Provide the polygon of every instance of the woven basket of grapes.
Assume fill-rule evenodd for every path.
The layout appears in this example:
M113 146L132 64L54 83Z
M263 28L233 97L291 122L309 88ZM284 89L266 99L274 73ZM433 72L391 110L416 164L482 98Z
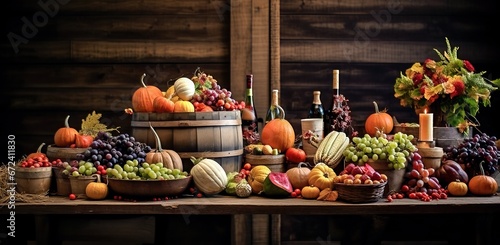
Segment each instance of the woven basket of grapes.
M334 183L334 189L337 190L340 199L347 202L354 203L365 203L376 202L383 197L384 188L387 182L382 182L377 184L354 184Z

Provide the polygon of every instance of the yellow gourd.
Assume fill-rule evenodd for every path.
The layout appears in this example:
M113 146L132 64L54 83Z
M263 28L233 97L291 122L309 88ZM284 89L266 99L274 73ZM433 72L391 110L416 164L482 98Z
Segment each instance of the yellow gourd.
M447 187L450 194L454 196L464 196L466 195L468 191L468 187L466 183L459 181L461 180L455 180L457 181L450 182Z
M313 167L308 176L308 180L309 184L317 187L321 190L328 188L332 188L333 186L334 180L337 175L336 174L332 168L327 165L323 163L318 163Z
M195 110L194 105L189 101L179 100L174 103L174 112L194 112Z

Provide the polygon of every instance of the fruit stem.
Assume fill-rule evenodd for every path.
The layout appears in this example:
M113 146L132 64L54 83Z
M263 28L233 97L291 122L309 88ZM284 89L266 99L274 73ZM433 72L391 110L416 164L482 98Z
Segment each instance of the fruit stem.
M143 75L141 77L141 82L143 86L143 87L147 87L144 81L144 79L146 76L146 75L144 72Z
M42 147L46 144L45 143L41 143L38 148L36 152L38 153L42 153L41 152Z
M65 120L65 127L68 128L69 128L69 119L70 115L68 115Z
M155 138L156 146L155 152L159 152L163 151L161 144L160 138L159 137L157 133L153 127L152 126L150 122L149 125L154 134Z
M378 105L374 100L373 102L375 109L375 113L379 113L379 110Z

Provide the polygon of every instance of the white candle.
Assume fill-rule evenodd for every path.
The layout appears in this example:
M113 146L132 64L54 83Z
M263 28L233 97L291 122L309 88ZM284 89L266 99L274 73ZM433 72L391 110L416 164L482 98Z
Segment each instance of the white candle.
M419 140L422 141L433 141L433 114L431 113L427 113L426 109L425 111L424 109L424 113L420 113L419 116L419 125L420 123L419 131Z

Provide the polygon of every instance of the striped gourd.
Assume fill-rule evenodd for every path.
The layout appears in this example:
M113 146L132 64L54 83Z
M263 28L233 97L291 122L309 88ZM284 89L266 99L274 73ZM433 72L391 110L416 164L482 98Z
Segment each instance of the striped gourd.
M343 157L343 153L348 146L350 141L346 134L344 132L332 131L322 140L315 154L314 159L315 164L320 162L324 163L332 168L334 168L339 164Z

